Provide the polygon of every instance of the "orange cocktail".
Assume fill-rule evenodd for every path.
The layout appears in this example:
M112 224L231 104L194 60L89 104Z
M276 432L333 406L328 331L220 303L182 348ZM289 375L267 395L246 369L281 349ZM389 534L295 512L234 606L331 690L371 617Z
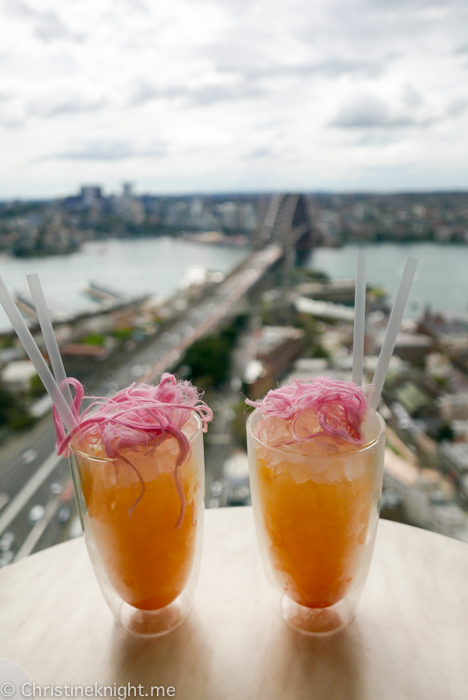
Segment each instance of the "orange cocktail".
M312 439L318 423L310 412L303 420L300 427L296 421L297 431L291 431L291 421L262 414L259 408L249 419L247 428L252 497L257 533L267 575L277 595L280 612L290 624L304 631L314 633L330 632L343 626L349 619L367 574L375 538L383 470L384 431L381 419L377 415L367 428L361 444L354 444L334 435L321 434ZM304 430L308 420L310 431ZM303 439L294 439L299 433Z
M83 387L75 380L70 380L76 392L77 427L67 435L58 431L60 439L59 452L69 454L77 502L89 554L101 589L119 625L138 634L160 635L177 626L186 617L192 601L200 562L204 508L204 476L203 433L212 417L211 411L201 400L201 393L187 381L179 381L172 375L164 374L156 387L144 384L130 386L110 398L97 398L88 409L79 414L79 406L84 394Z
M189 434L192 450L179 468L179 475L185 506L182 510L181 496L175 476L178 445L174 437L168 436L152 451L147 446L123 451L117 458L109 459L101 448L83 451L83 445L74 451L74 459L81 484L90 538L100 558L103 569L111 585L122 599L130 605L141 610L158 610L172 603L183 591L193 567L198 533L203 517L203 455L200 450L201 433L194 418L186 430Z

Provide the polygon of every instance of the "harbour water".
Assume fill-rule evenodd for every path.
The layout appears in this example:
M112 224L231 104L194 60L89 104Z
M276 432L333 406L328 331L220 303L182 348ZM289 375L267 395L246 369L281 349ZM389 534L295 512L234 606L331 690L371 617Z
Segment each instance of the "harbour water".
M48 297L65 308L76 310L84 309L91 301L82 293L89 282L96 282L131 293L149 293L166 298L174 293L190 265L203 265L210 269L228 273L249 254L249 249L202 245L176 238L162 237L153 239L119 240L87 243L79 252L72 255L40 258L18 259L2 256L0 260L0 274L9 288L14 289L25 285L25 275L37 271ZM392 299L397 289L400 277L407 255L419 258L418 270L407 309L407 315L419 316L427 305L436 310L468 312L468 246L455 244L439 245L430 243L412 244L396 244L387 243L366 246L367 256L367 276L369 283L384 286ZM326 272L333 279L354 276L358 245L349 245L338 249L324 248L317 249L311 254L308 267ZM0 308L0 330L9 328L9 321Z
M4 256L0 259L0 275L10 290L27 288L26 274L38 273L47 299L56 306L71 310L81 310L90 305L90 300L83 292L89 282L100 283L111 288L132 294L148 293L165 298L175 293L189 266L204 265L207 269L229 273L251 252L246 248L229 248L217 246L207 246L169 237L148 239L116 240L88 243L78 252L70 255L23 259ZM10 327L8 319L0 306L0 331Z
M384 243L365 246L367 261L367 282L387 288L390 301L394 298L407 256L413 256L419 259L418 267L407 307L406 316L419 317L427 305L434 311L450 311L460 313L468 313L468 246L461 244L446 244L442 245L427 242L414 244L402 244ZM355 273L358 245L349 245L338 249L324 248L317 249L311 256L308 267L326 272L333 279L354 277Z

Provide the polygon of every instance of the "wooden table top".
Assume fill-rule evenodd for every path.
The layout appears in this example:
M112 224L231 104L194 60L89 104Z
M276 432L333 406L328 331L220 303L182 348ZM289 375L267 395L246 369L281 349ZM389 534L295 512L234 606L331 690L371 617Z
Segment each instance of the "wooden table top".
M124 632L116 626L95 579L82 538L46 550L0 570L0 655L18 663L36 684L123 686L143 686L136 692L151 696L150 687L176 688L163 696L194 700L310 700L466 700L468 696L468 545L436 534L387 521L380 521L372 568L353 623L333 637L311 638L289 629L276 614L259 557L251 508L207 510L202 566L194 606L184 624L164 637L144 640Z

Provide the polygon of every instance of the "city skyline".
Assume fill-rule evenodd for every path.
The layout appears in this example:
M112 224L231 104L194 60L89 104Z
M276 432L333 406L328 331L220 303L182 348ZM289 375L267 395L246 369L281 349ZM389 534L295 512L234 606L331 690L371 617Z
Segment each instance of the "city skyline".
M83 182L101 184L107 193L119 191L122 180L133 180L138 193L183 194L215 192L282 191L379 192L468 190L468 101L465 96L468 45L466 39L468 8L460 0L401 3L361 0L351 8L341 0L310 4L300 0L287 3L176 0L168 6L151 6L143 0L60 3L56 0L4 0L0 5L0 139L4 165L0 185L0 199L61 197L76 191Z

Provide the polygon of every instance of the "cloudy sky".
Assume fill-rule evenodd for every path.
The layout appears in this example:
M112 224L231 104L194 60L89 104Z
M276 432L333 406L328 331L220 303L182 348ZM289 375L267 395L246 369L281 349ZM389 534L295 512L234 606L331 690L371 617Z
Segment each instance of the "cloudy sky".
M82 183L101 184L107 193L118 191L124 179L135 182L137 192L170 193L291 190L312 191L406 191L440 189L468 189L468 2L464 0L160 0L0 0L0 199L59 196L75 192Z

